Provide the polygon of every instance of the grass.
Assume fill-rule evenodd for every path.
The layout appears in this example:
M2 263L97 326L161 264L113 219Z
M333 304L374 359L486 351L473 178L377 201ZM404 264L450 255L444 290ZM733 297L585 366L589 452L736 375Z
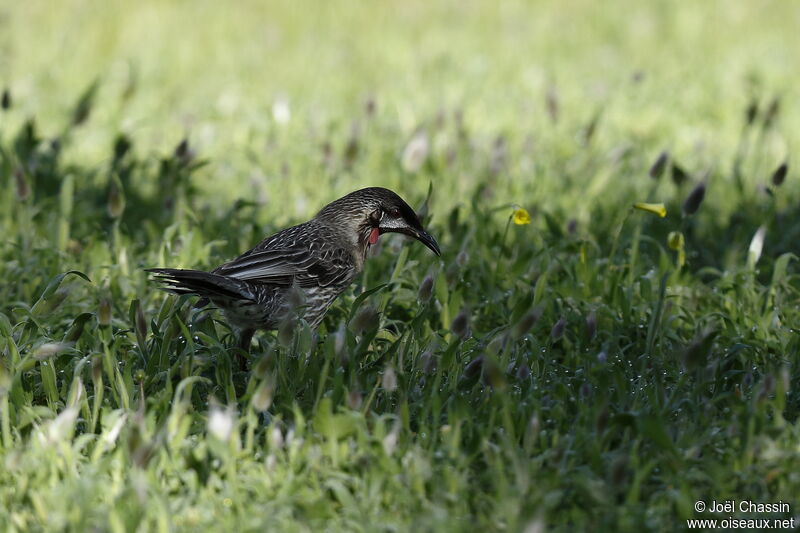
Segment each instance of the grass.
M789 514L734 513L741 518L792 517L797 513L799 303L798 262L800 190L792 156L798 149L796 61L786 48L798 11L789 4L622 2L615 8L580 1L466 5L335 3L305 12L290 3L247 4L222 12L212 3L111 2L87 16L88 2L0 6L0 78L9 92L0 116L0 311L0 522L6 531L387 530L685 530L687 519L716 517L693 509L696 501L789 502ZM239 372L230 329L219 314L156 290L142 269L157 266L211 268L352 189L369 185L390 186L421 210L443 249L442 259L399 237L384 239L359 280L330 310L316 336L306 327L257 335L251 372ZM665 203L666 217L631 207L638 202ZM531 224L516 225L511 217L519 206L531 213ZM686 202L700 183L707 192L697 207Z

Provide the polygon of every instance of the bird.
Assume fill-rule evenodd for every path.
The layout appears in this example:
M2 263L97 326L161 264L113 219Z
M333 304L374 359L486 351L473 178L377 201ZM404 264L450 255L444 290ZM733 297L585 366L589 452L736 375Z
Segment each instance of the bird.
M228 322L239 335L237 358L242 371L246 369L247 361L243 353L249 353L252 338L257 330L275 330L294 313L299 312L312 329L317 329L331 304L357 277L362 270L369 251L385 233L398 233L413 237L440 257L441 251L436 240L423 227L416 213L396 192L382 187L368 187L350 193L326 205L309 221L287 228L267 237L254 247L211 271L169 268L148 268L147 272L152 273L163 289L179 295L188 294L201 296L197 306L201 307L210 302L220 309Z

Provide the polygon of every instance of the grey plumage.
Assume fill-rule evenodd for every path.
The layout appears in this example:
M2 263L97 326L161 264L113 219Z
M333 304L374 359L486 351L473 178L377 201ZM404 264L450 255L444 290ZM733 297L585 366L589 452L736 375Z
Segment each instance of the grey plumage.
M298 311L312 327L317 327L331 303L347 288L362 270L368 249L377 241L378 235L389 232L404 233L422 242L438 255L440 251L437 243L423 228L414 211L395 193L385 188L373 187L353 192L327 205L312 220L283 230L265 239L251 250L209 272L202 271L164 268L149 269L167 290L179 294L194 294L207 298L223 311L228 321L240 331L241 346L246 352L254 331L260 329L276 329L289 314Z

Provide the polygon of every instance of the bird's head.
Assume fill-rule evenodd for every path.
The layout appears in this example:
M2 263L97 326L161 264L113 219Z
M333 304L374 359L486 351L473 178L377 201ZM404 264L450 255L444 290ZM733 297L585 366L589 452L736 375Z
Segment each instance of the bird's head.
M316 217L320 219L324 219L338 225L345 224L348 231L358 243L366 248L377 243L379 236L385 233L403 233L421 242L439 256L440 249L435 239L425 231L415 212L399 195L388 189L377 187L370 187L353 192L325 206Z

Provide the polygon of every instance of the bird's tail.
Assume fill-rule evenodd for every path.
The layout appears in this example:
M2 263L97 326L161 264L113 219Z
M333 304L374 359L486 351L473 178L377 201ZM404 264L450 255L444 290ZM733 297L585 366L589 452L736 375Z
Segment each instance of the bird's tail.
M219 298L240 300L253 298L246 282L228 277L203 271L165 268L152 268L145 271L155 274L155 279L162 284L162 289L178 294L193 294L212 299Z

